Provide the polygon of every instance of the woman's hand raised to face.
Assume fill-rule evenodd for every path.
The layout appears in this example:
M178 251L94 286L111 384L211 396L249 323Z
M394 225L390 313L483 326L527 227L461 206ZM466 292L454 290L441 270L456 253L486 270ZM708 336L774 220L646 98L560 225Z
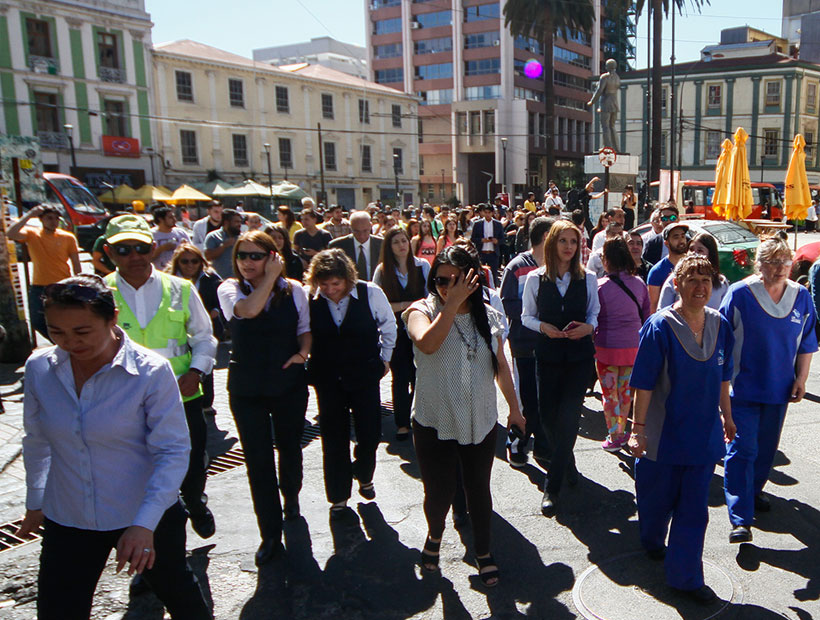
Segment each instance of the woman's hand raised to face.
M271 252L270 256L266 259L265 268L265 276L270 278L275 282L283 272L283 265L277 252Z
M457 308L461 306L480 285L478 276L472 268L465 274L460 274L451 279L448 289L446 304L451 304Z

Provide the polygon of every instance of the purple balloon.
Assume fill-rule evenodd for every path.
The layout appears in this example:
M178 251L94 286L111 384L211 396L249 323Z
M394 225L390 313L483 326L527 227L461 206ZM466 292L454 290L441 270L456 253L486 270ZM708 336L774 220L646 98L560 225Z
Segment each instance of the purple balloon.
M543 72L543 67L541 63L534 59L530 59L525 63L524 68L524 73L527 78L533 79L537 79L541 77Z

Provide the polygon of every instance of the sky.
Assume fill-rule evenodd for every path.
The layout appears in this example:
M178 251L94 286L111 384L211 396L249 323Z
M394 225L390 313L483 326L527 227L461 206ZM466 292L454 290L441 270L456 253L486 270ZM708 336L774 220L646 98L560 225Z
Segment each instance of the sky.
M154 43L191 39L250 58L255 48L302 42L318 36L330 36L344 42L365 45L365 0L240 0L229 8L223 0L198 0L196 13L200 18L192 16L190 3L165 0L146 0L146 8L155 23L152 36ZM781 3L777 0L714 0L699 14L689 9L684 15L676 17L676 62L698 60L701 47L718 42L721 28L748 25L779 36L781 29ZM646 67L646 24L645 19L638 27L636 69ZM664 42L663 63L667 64L671 55L671 20L664 24Z

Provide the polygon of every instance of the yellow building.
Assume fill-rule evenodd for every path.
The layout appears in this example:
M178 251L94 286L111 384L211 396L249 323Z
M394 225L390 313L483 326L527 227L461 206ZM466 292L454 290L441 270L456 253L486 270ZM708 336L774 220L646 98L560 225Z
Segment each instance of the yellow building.
M418 98L322 66L302 64L278 68L189 40L185 40L153 46L155 86L154 97L159 118L156 141L165 168L164 174L167 185L205 180L210 171L231 182L251 178L265 184L268 178L267 143L274 184L285 178L320 199L323 170L326 202L359 209L378 199L393 204L397 182L405 205L417 198L419 181L417 115Z

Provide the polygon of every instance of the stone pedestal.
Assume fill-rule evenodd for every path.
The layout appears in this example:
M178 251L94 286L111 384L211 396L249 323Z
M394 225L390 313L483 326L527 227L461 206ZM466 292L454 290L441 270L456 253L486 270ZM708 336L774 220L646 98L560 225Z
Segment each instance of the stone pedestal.
M616 162L610 168L609 192L608 203L609 207L620 206L623 190L626 185L632 185L637 194L636 180L640 164L640 156L618 153ZM584 156L584 171L587 182L594 177L599 177L600 181L596 182L593 192L598 193L604 189L604 181L605 169L596 154ZM603 211L604 200L601 198L590 201L590 219L594 226L597 222L598 218Z

